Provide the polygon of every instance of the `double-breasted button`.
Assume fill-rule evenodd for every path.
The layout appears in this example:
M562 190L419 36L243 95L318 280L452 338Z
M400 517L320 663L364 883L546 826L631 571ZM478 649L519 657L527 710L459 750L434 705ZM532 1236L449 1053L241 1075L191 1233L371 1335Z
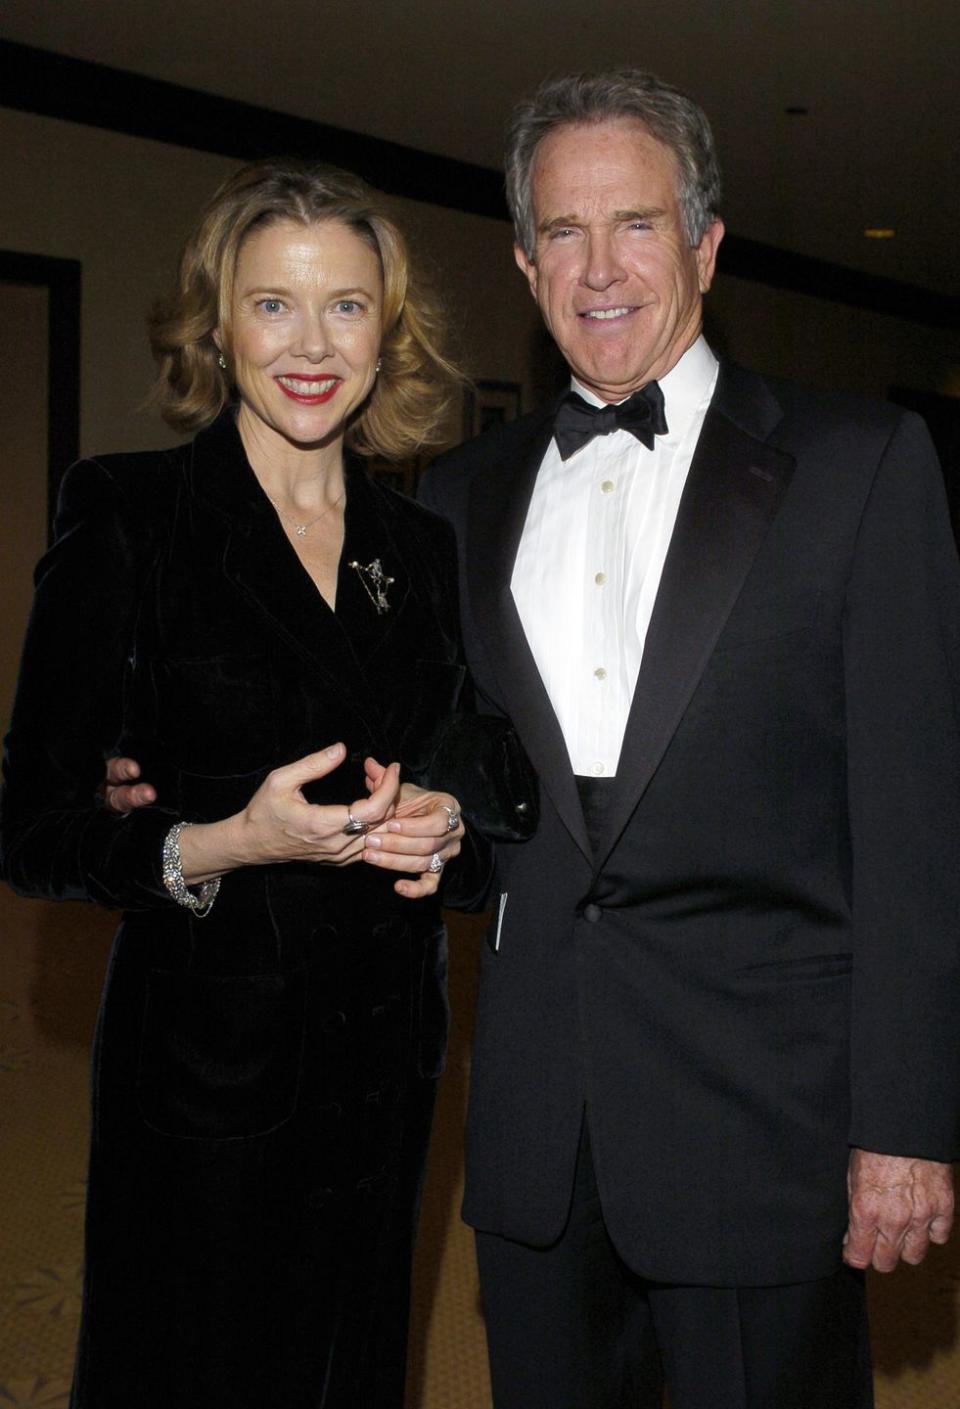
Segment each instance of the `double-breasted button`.
M347 1017L345 1013L341 1011L333 1011L327 1015L322 1024L323 1030L328 1033L336 1032L345 1026L347 1022Z
M603 913L602 909L598 904L591 902L586 905L583 910L583 918L588 922L593 924L599 922Z

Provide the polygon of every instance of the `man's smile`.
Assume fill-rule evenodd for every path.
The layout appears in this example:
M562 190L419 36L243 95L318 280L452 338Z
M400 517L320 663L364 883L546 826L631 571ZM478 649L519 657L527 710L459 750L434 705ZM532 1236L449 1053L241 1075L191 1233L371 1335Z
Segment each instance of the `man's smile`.
M615 308L595 309L585 310L578 315L582 318L601 321L615 320L626 317L637 311L636 306L620 306Z

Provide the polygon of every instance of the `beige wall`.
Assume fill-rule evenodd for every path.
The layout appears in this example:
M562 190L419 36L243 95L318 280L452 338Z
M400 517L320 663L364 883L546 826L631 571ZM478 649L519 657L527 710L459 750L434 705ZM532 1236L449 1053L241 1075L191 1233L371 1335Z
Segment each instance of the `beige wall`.
M153 413L138 409L152 382L152 367L143 326L146 309L172 278L177 252L201 205L236 163L217 156L0 108L0 249L80 260L82 264L81 452L86 453L154 447L175 440ZM526 336L536 325L535 310L512 263L509 230L503 222L400 200L395 207L423 263L439 279L472 376L524 382Z
M173 440L154 414L138 410L153 377L144 331L144 312L171 277L178 247L205 198L234 164L221 157L0 108L0 249L79 259L83 265L81 450L85 453L149 447ZM709 301L711 332L720 347L747 365L821 385L850 387L882 396L893 382L954 394L960 391L960 346L954 334L721 275ZM420 257L440 282L472 376L521 382L525 408L535 404L548 386L537 314L513 262L506 223L398 199L396 207Z
M955 331L935 328L801 294L776 289L744 279L721 275L708 299L708 318L724 351L746 366L822 388L849 389L884 398L892 385L905 385L924 391L960 397L960 338Z

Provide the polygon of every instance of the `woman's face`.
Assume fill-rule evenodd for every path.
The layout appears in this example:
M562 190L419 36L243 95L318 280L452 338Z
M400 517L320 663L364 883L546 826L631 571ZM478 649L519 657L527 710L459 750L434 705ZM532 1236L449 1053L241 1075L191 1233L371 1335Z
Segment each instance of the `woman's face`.
M248 429L301 447L332 443L343 436L349 416L361 405L374 385L381 334L383 282L377 253L345 224L333 219L308 225L285 219L254 230L242 243L238 256L231 307L233 376L241 399L241 417L255 417Z

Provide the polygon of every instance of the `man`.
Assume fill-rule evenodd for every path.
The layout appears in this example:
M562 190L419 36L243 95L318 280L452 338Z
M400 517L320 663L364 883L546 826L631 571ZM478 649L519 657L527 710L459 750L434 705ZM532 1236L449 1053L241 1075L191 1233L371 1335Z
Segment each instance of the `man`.
M455 523L462 552L462 628L481 708L512 717L541 778L541 827L531 843L500 847L496 912L484 956L467 1140L466 1218L476 1227L496 1409L654 1409L665 1377L673 1409L859 1409L872 1403L860 1268L915 1261L950 1232L950 1159L957 1153L960 764L957 727L960 584L936 463L921 423L891 407L818 396L716 363L699 330L722 231L712 138L700 109L651 75L628 70L547 84L515 116L508 152L508 188L517 231L517 260L571 371L577 398L494 431L436 463L422 497Z
M466 1219L476 1227L496 1409L622 1409L659 1404L661 1365L674 1409L843 1409L872 1403L860 1268L918 1261L950 1232L950 1159L957 1155L960 764L957 723L960 584L937 464L921 423L889 406L811 394L717 363L701 336L701 307L722 237L712 136L699 108L651 75L628 70L548 83L514 115L506 161L518 263L571 372L574 396L455 450L428 473L422 498L456 524L462 557L461 609L468 659L482 708L512 717L542 781L542 824L532 843L499 849L499 905L484 959L467 1138Z

